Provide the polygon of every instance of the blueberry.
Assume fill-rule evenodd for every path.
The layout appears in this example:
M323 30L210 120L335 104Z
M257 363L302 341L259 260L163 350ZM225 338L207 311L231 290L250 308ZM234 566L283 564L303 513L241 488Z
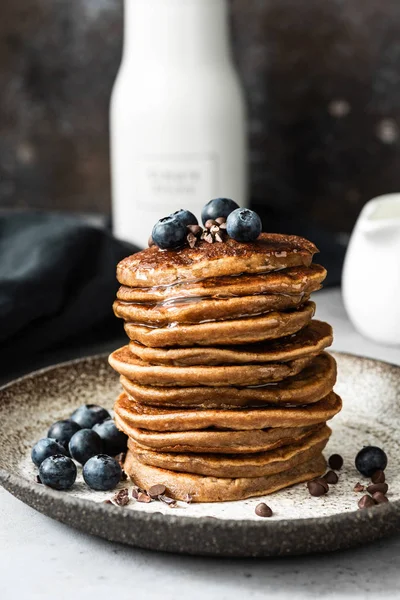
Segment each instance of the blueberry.
M227 232L229 236L239 242L248 242L255 241L261 233L262 227L261 219L254 211L243 208L238 208L229 215L227 219Z
M77 469L71 458L59 454L50 457L43 461L39 469L39 476L42 483L52 488L59 490L65 490L71 488L75 481L77 474Z
M96 424L102 422L107 419L111 418L111 416L107 410L97 405L91 404L83 405L78 408L74 412L71 416L70 419L78 424L82 428L92 428Z
M97 433L90 429L82 429L74 434L69 443L69 452L74 459L83 465L93 456L103 451L103 442Z
M48 432L48 437L57 440L61 444L68 450L68 445L71 438L75 433L81 429L79 424L71 420L61 420L54 423L50 428Z
M359 451L355 460L355 466L360 473L366 477L371 477L373 473L379 470L384 471L387 465L387 456L385 452L378 447L372 446L366 446Z
M205 225L206 221L210 219L214 220L220 217L227 218L230 213L239 208L238 204L232 200L227 198L218 198L211 200L203 207L201 215L203 225Z
M187 234L186 226L180 220L178 216L170 215L159 220L154 226L152 232L152 238L154 242L159 248L163 249L179 247L184 244Z
M94 490L102 491L111 490L120 482L122 474L122 470L118 462L113 458L104 454L100 454L89 459L83 467L83 477L87 485Z
M94 426L93 430L99 435L103 442L104 450L108 455L114 456L122 452L126 452L128 438L126 434L118 430L113 420L110 419Z
M31 455L32 460L35 465L39 467L44 460L52 456L57 455L66 455L67 452L63 445L56 440L48 438L43 438L36 443L32 450Z
M179 220L185 227L189 225L198 225L198 221L195 215L189 211L185 209L179 209L178 211L174 212L171 216Z

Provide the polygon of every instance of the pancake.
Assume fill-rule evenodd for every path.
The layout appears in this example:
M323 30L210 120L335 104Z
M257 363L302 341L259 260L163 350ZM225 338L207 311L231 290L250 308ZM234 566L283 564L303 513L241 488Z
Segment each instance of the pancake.
M228 237L224 243L208 243L202 240L193 248L186 246L179 249L160 250L157 246L153 246L124 259L117 265L117 279L123 285L133 287L147 287L173 284L177 282L230 275L238 275L244 273L264 273L294 266L310 266L313 256L318 250L314 244L304 238L288 235L261 233L259 237L255 242L247 243L240 243Z
M211 277L189 282L177 283L170 285L157 285L150 287L133 287L121 286L117 293L117 299L125 302L148 303L158 303L176 299L189 298L228 298L261 294L288 294L293 295L308 294L321 288L321 284L324 280L327 273L323 266L311 264L309 267L299 266L257 275L246 274Z
M267 404L300 405L316 402L328 394L332 389L336 381L336 364L334 359L328 354L324 352L313 359L312 363L297 375L283 381L252 387L236 387L232 386L218 387L199 386L193 387L174 387L144 386L136 384L124 376L121 376L121 383L124 389L133 400L142 404L165 407L220 408L226 408L260 406Z
M120 394L115 404L114 409L117 420L127 428L137 428L157 432L177 432L210 429L208 428L227 429L234 431L257 430L268 428L295 428L309 426L324 423L334 417L342 408L341 398L333 392L331 392L318 402L304 406L299 406L290 408L274 407L270 406L259 409L220 410L216 409L197 410L193 409L166 409L147 406L143 406L130 400L125 393Z
M282 338L254 344L224 347L166 348L153 348L131 341L129 346L130 352L147 363L154 364L167 364L176 366L246 364L261 363L274 361L285 362L311 354L317 354L332 344L333 338L331 326L321 321L313 320L305 327L295 334Z
M278 312L274 311L262 316L203 323L193 325L175 324L162 328L153 328L125 322L125 330L129 338L146 346L155 347L177 346L210 345L210 339L216 345L244 344L282 337L296 333L310 322L315 312L315 303L307 302L298 309L288 312Z
M299 442L321 427L321 424L303 427L294 427L286 428L278 427L265 429L236 431L230 430L213 429L178 432L152 432L131 427L116 415L115 420L117 427L125 433L139 446L146 449L164 452L183 453L187 452L202 453L221 453L225 454L256 453L274 449L283 446Z
M326 469L326 462L322 454L318 455L296 467L273 475L255 478L225 478L207 477L185 473L181 473L145 465L138 460L132 452L128 452L124 466L125 471L135 484L147 490L154 485L159 484L165 485L169 495L175 499L185 501L190 497L193 502L214 502L235 501L257 496L269 494L292 485L310 480L323 475Z
M331 432L329 426L325 426L297 444L292 444L266 452L250 454L221 454L167 453L145 449L139 446L132 440L128 439L128 448L140 462L147 465L179 472L183 472L211 477L226 477L230 478L251 477L259 477L271 475L290 469L321 454L329 439Z
M314 356L310 355L283 363L273 362L261 364L218 366L200 366L179 367L167 365L151 365L135 357L130 351L127 345L111 353L109 357L109 364L120 374L140 385L193 387L194 386L206 386L221 387L229 385L239 386L260 385L271 382L279 381L297 374L310 364Z
M167 300L156 305L137 304L116 300L113 304L113 309L116 316L129 322L146 324L148 326L163 327L173 323L189 324L232 319L264 314L273 311L282 311L295 308L308 300L310 295L300 294L296 295L284 294L259 294L255 295L221 299L217 298L182 298Z

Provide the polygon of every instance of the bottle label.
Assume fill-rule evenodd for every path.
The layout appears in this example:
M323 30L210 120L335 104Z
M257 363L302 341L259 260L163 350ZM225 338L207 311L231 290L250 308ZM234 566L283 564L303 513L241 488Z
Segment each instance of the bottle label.
M190 207L191 203L199 200L203 204L207 198L212 197L218 187L218 163L216 155L193 154L189 155L163 156L157 155L141 157L132 163L133 175L132 179L137 206L144 210L156 210L165 208L167 204L174 206Z

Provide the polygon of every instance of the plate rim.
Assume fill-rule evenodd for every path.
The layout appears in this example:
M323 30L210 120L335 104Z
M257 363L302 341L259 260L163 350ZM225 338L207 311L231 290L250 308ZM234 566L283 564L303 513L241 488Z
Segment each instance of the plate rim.
M182 535L189 530L195 532L199 529L208 530L215 533L231 535L234 530L242 531L246 528L246 538L269 532L278 537L286 535L288 531L323 530L328 527L340 531L351 529L353 525L363 529L365 541L377 539L400 531L400 499L386 504L365 509L318 517L273 520L235 519L221 519L209 516L196 517L156 512L133 511L124 507L117 507L86 499L66 495L45 486L40 486L29 480L0 467L0 485L25 503L45 514L50 514L35 504L48 500L51 505L70 511L96 513L98 517L104 516L106 521L118 519L131 524L134 534L136 527L151 527L173 529ZM298 554L319 551L318 547L305 550L293 551L272 552L260 545L260 552L246 550L246 540L243 553L235 551L231 554L212 548L202 552L201 548L192 551L183 544L178 547L176 538L162 548L150 540L148 544L139 543L128 539L124 542L144 548L193 554L236 556L264 556ZM94 361L107 360L108 353L99 353L57 363L31 372L0 386L0 400L3 392L18 384L61 368ZM370 361L383 367L392 369L400 374L400 365L381 360L346 352L332 351L332 354L363 361ZM342 544L339 540L335 548L327 546L326 550L345 548L362 543L358 537L354 544L343 536ZM70 519L63 519L59 512L54 518L71 525ZM89 533L110 539L110 536L89 530ZM373 527L374 523L384 525L381 531ZM79 524L72 525L80 529ZM86 526L81 530L88 531Z

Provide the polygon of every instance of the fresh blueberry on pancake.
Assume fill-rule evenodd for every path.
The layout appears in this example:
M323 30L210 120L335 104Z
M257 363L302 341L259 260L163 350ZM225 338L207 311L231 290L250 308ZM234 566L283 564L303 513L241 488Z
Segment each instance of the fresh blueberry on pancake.
M372 446L366 446L358 452L355 461L355 466L360 473L366 477L371 477L377 470L384 471L387 465L387 456L385 452L378 447Z
M154 225L151 236L154 243L161 249L166 249L175 248L183 245L185 242L187 234L187 229L186 224L183 223L178 215L174 214L175 215L170 215L161 219Z
M227 232L229 236L239 242L252 242L256 240L262 231L262 223L260 217L254 211L247 209L239 208L232 212L227 219Z
M54 439L47 438L43 438L36 443L32 450L31 455L32 460L35 465L39 467L43 461L51 456L56 455L66 455L67 451L61 443Z
M60 454L58 455L52 456L43 461L39 470L39 475L41 482L45 485L57 490L66 490L72 487L76 479L77 473L77 469L73 461L68 457Z
M198 225L198 221L195 215L189 211L185 209L178 209L180 210L174 212L171 216L175 218L185 226L194 225Z
M208 220L215 220L219 217L223 217L227 218L230 213L239 208L238 204L232 200L227 198L217 198L211 200L206 204L202 210L201 217L204 226Z
M90 429L82 429L73 435L69 444L69 450L70 454L75 460L83 465L93 456L102 452L103 450L103 442L99 435L94 431Z
M109 456L102 454L100 454L89 459L85 464L83 468L83 477L87 485L94 490L105 491L113 489L120 482L122 475L122 470L117 460Z
M78 424L81 428L90 429L96 424L102 422L107 419L111 418L111 416L107 410L97 405L91 404L83 405L74 411L70 418L70 419Z

